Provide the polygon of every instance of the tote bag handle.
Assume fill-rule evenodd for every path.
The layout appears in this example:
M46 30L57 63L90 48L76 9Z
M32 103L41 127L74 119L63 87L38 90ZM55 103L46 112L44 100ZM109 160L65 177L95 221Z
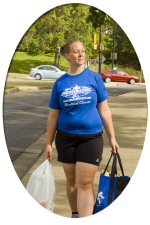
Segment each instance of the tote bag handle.
M120 156L118 152L116 153L114 153L113 156L114 156L112 166L110 178L110 190L108 203L110 203L108 204L112 203L113 200L114 186L115 175L117 174L117 160L118 160L122 175L123 176L124 176L124 172Z
M118 160L120 168L122 175L123 176L124 176L124 172L122 163L119 153L118 152L116 153L111 153L111 155L107 164L103 173L102 173L104 176L107 170L109 165L112 158L113 156L113 161L112 165L111 174L114 174L114 177L116 173L117 175L117 160Z
M104 176L107 170L111 160L113 155L113 153L112 153L107 164L103 173L102 173Z

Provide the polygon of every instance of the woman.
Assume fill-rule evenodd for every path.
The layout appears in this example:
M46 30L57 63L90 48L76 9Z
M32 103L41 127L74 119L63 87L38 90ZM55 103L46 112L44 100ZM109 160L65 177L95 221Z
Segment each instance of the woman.
M48 120L46 144L46 158L52 161L52 143L56 134L55 142L58 154L58 161L62 162L62 164L66 177L66 187L68 200L72 211L72 217L85 217L93 214L94 201L93 186L94 177L102 157L103 147L102 131L104 126L109 139L112 150L114 152L118 151L119 147L116 141L111 114L107 101L108 97L106 89L100 75L88 69L84 69L85 57L86 59L84 46L82 42L78 40L72 40L62 46L60 50L62 55L69 61L70 65L69 71L58 79L55 83L53 89L49 106L50 106L50 112Z

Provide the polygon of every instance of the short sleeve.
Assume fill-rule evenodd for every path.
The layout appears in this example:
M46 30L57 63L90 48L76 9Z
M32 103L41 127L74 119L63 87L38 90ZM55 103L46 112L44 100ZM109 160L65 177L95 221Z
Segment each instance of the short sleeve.
M57 81L56 81L53 87L51 96L50 100L49 107L55 109L60 109L59 99L59 95L57 85Z
M97 89L97 103L100 103L106 100L107 98L108 100L108 94L106 88L104 84L104 80L103 82L101 75L97 75L96 77Z

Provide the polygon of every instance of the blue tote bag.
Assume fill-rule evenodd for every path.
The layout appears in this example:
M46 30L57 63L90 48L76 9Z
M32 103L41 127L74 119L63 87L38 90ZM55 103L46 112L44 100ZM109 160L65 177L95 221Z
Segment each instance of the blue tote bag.
M112 203L121 193L127 185L130 179L130 177L124 175L124 172L120 156L118 152L116 153L112 153L111 155L104 171L100 176L99 187L95 205L94 208L93 214L97 213L104 209ZM120 176L118 176L117 171L117 162L118 160L121 171L122 175ZM109 174L107 171L109 165L112 158L113 158L111 173Z

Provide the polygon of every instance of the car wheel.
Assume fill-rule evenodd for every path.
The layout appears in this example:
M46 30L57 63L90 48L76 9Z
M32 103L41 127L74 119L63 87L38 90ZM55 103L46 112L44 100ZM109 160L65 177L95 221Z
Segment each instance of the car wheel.
M135 80L133 79L132 79L128 82L133 85L135 84Z
M105 82L108 83L112 82L111 81L111 78L107 77L106 79L105 77Z
M36 74L35 77L36 80L41 80L42 78L40 74Z

